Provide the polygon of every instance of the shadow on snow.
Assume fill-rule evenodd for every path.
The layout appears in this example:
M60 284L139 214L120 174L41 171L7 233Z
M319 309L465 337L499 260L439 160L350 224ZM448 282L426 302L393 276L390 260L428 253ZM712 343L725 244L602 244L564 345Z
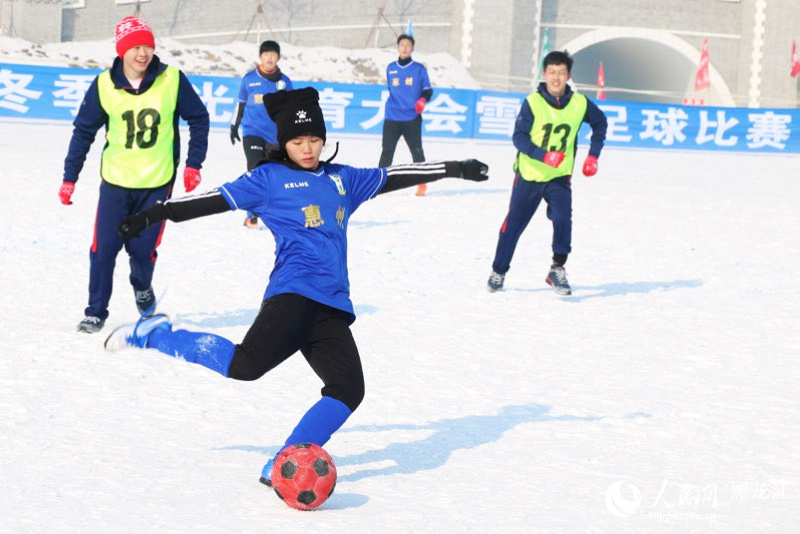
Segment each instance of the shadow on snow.
M566 302L578 302L591 299L636 294L643 294L661 291L670 291L680 289L691 289L703 286L702 280L695 279L691 280L678 280L666 282L619 282L590 286L572 285L572 295L562 297ZM507 288L503 291L538 292L553 292L552 288L547 286L539 288Z
M356 432L375 433L389 431L430 431L427 437L412 441L391 443L382 448L348 456L333 456L337 467L379 463L389 463L393 465L379 468L368 468L348 474L338 474L337 483L358 481L369 477L399 474L409 474L436 469L443 466L454 452L461 449L470 449L497 441L509 430L521 424L540 422L567 422L576 421L595 422L605 418L600 416L547 415L551 407L537 404L505 406L495 415L471 415L454 419L445 419L425 424L365 425L341 428L337 433ZM358 494L337 492L324 507L330 509L340 509L358 507L368 501L368 497ZM236 450L267 455L274 454L279 446L229 445L212 450ZM649 413L635 412L622 417L624 419L649 418Z
M346 466L384 462L395 464L386 467L366 469L338 477L339 482L356 481L368 477L398 474L409 474L438 468L444 465L453 452L459 449L470 449L499 440L505 432L521 424L533 422L560 421L597 421L603 417L552 416L548 415L549 407L535 404L506 406L496 415L471 415L454 419L445 419L421 425L411 424L385 425L368 425L343 428L339 432L373 432L400 430L427 430L432 432L428 437L408 442L392 443L381 449L370 451L355 455L336 457L336 466Z

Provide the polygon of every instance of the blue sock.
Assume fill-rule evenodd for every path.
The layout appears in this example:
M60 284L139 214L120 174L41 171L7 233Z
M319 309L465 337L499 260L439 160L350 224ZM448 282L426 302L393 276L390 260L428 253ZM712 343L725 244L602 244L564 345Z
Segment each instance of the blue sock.
M330 439L332 434L342 426L352 413L348 406L340 401L331 397L324 396L308 410L287 439L284 445L264 467L262 471L262 478L269 480L271 476L271 470L275 457L287 447L294 444L308 442L322 446Z
M212 334L182 330L156 329L149 335L147 347L156 349L168 355L182 358L189 362L201 365L227 377L235 347L234 343L220 336Z
M350 409L342 402L331 397L324 396L306 412L285 442L284 448L292 444L308 442L322 446L328 441L333 433L340 428L352 413Z

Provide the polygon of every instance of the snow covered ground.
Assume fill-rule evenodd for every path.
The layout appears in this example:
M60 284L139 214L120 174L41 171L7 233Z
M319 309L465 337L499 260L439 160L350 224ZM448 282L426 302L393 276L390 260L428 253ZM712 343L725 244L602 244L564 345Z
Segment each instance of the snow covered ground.
M350 222L350 261L353 300L359 317L353 327L365 368L368 395L360 408L327 446L341 475L335 494L315 513L288 509L257 479L263 464L317 395L321 384L298 356L258 381L243 384L153 351L103 352L104 333L136 317L125 254L120 254L108 327L98 336L75 333L87 296L89 248L97 194L100 140L95 143L69 208L56 198L71 125L0 122L2 337L0 341L0 532L45 532L791 532L800 524L800 268L797 157L607 149L595 178L574 177L574 251L567 266L575 296L560 299L544 282L549 260L550 227L542 208L523 236L502 293L488 294L485 285L510 191L513 148L508 144L424 140L429 160L477 157L491 164L490 181L478 184L452 179L432 184L424 199L402 190L365 203ZM167 226L154 279L157 293L167 290L162 307L181 326L241 339L255 315L273 261L271 233L244 229L240 212ZM214 130L203 175L206 188L222 184L244 170L242 146L231 147L226 131ZM376 137L342 137L338 162L374 167L381 145ZM395 161L409 160L403 147Z

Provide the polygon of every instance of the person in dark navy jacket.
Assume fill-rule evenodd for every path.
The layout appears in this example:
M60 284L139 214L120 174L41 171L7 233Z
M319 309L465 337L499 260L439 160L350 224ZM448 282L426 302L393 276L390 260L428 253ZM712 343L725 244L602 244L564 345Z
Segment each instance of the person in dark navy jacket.
M179 118L188 121L190 137L183 178L186 191L191 192L201 181L200 169L206 157L209 127L209 112L181 70L163 64L155 54L155 40L149 24L135 17L125 17L117 23L115 33L117 57L110 68L96 77L88 89L74 122L74 129L64 164L63 182L59 190L59 198L64 205L71 205L76 183L98 130L105 126L105 138L100 169L101 179L98 204L90 254L89 301L78 327L80 332L93 333L101 330L108 316L116 258L123 245L115 229L125 217L170 198L180 158ZM152 284L158 247L164 228L163 224L152 228L124 244L130 260L130 281L139 313L144 316L152 314L157 306Z
M305 441L323 446L360 404L366 391L359 353L350 328L356 317L350 295L347 262L347 231L349 219L361 204L377 195L449 177L478 181L488 180L488 166L476 160L413 163L385 168L357 168L319 160L326 140L326 129L316 90L310 87L291 91L281 91L264 96L266 108L278 127L279 151L272 154L269 161L210 192L162 202L124 220L119 229L122 240L129 240L166 219L178 222L237 209L254 211L272 232L275 240L275 261L257 318L239 344L212 333L174 329L167 315L158 314L118 328L108 337L105 347L110 351L133 347L153 349L207 367L227 378L250 381L257 379L299 351L323 383L321 398L310 407L286 440L284 447ZM272 458L261 471L261 481L270 485Z
M512 138L517 154L514 166L515 174L508 212L501 226L487 289L492 293L502 289L519 239L542 201L547 204L547 217L551 220L553 229L551 247L553 252L551 265L545 280L561 296L571 295L572 290L568 282L564 266L571 251L572 235L572 193L571 180L576 157L579 131L582 123L588 123L592 131L588 155L582 167L584 176L593 176L598 171L598 161L607 133L607 119L603 111L586 96L573 90L567 83L570 79L573 60L566 52L552 51L543 59L543 82L523 102L516 120Z

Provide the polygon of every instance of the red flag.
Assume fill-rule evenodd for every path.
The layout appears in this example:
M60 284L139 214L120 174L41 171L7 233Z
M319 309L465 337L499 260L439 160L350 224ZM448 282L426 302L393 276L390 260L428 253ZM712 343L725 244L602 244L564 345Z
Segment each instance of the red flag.
M704 105L704 101L703 99L693 98L688 98L688 97L683 99L683 104L689 106L702 106Z
M597 85L598 89L597 94L597 100L606 100L605 88L605 84L604 69L603 63L601 60L599 67L597 78Z
M793 77L797 77L800 73L800 60L798 60L797 53L796 41L793 40L792 52L791 57L791 62L792 66L790 74Z
M698 91L710 88L709 63L708 38L705 38L703 42L700 59L695 81L695 90Z

